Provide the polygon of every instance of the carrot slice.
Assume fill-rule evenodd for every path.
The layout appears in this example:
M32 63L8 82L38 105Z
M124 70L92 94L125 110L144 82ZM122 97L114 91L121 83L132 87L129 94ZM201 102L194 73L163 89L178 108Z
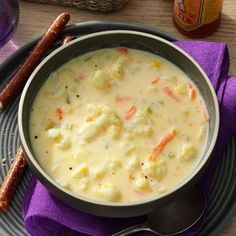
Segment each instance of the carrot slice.
M157 78L151 81L151 84L157 84L159 82L160 78L160 77Z
M116 96L115 101L117 104L121 104L130 100L131 98L127 96Z
M177 97L169 86L165 86L163 89L163 90L167 95L173 99L178 102L180 102L180 99Z
M106 86L107 89L111 89L112 88L112 84L111 83L107 83Z
M136 112L137 109L136 106L132 105L131 107L127 112L125 116L126 121L127 120L131 118Z
M172 140L176 133L175 129L174 129L161 140L159 144L155 147L151 156L149 159L149 160L154 161L156 160L158 155L161 153L168 143Z
M129 51L128 49L124 47L119 47L121 48L116 48L117 51L123 55L126 56L128 55Z
M196 97L196 91L191 83L187 83L188 89L189 87L189 91L190 99L193 101Z
M58 119L61 120L63 119L63 113L61 108L56 108L56 114Z

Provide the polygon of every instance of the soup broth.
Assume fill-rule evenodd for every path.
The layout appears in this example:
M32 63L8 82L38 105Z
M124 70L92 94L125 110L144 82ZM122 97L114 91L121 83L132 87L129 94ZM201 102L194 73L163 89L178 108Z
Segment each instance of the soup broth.
M121 48L110 48L91 52L73 59L52 73L40 89L34 101L30 117L30 135L32 147L38 161L47 174L63 187L79 195L92 199L111 202L131 202L160 195L172 189L190 174L196 166L203 151L207 136L208 128L208 114L203 100L199 91L187 75L175 65L163 58L156 55L135 49Z

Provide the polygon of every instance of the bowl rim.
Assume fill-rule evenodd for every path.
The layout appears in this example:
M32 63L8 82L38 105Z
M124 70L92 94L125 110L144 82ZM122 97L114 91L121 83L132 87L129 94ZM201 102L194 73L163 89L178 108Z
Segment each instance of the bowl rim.
M56 49L43 59L40 63L32 73L24 87L23 91L21 95L19 103L18 116L18 127L21 144L26 154L26 158L34 167L40 175L33 170L33 173L40 179L44 178L49 184L53 186L58 190L66 194L75 199L80 200L92 204L105 206L109 207L118 207L135 206L144 204L159 200L168 196L182 188L196 176L198 172L200 172L209 159L211 154L213 150L218 136L220 120L218 100L213 87L207 75L196 61L187 53L182 49L167 40L155 35L134 30L107 30L103 31L92 33L82 36ZM160 195L146 198L137 201L123 202L108 202L94 199L90 198L74 193L63 187L50 177L39 164L33 154L30 150L27 144L24 133L23 124L23 109L24 103L26 96L27 91L39 70L52 58L61 51L70 46L81 41L91 38L99 36L111 35L112 34L130 34L154 39L162 42L173 48L173 49L178 51L191 61L194 65L200 72L204 78L211 92L212 97L214 102L214 109L216 114L214 132L208 149L205 154L202 158L198 163L191 173L178 184L172 188L168 191Z

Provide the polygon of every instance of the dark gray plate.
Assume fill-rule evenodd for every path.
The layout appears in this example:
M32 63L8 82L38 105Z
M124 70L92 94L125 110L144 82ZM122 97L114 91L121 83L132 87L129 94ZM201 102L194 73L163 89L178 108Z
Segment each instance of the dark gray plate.
M236 178L234 168L236 165L236 139L233 139L229 145L224 157L215 172L210 199L209 212L203 229L200 235L209 235L219 227L229 214L235 202L236 190ZM0 144L1 148L0 153L0 182L2 182L10 166L12 157L13 157L19 145L19 139L17 129L17 114L19 97L17 97L14 103L4 111L0 111ZM18 236L26 235L23 225L21 209L22 200L28 185L31 174L30 170L27 168L24 174L15 194L8 211L0 215L0 235L3 236L7 235ZM104 30L127 29L140 31L154 34L170 41L174 41L174 38L156 29L140 25L108 22L87 22L74 25L68 27L64 30L63 34L71 34L78 37L82 35ZM17 67L27 55L37 41L37 39L22 47L4 62L0 66L0 86L8 79ZM5 167L1 161L6 158ZM59 41L54 48L61 44Z

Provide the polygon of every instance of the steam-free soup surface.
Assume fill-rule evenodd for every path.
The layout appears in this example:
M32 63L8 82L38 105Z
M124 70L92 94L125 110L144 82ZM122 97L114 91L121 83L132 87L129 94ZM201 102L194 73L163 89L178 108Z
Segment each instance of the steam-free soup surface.
M92 199L114 202L130 202L160 195L169 191L189 175L199 160L206 140L208 127L208 116L204 102L198 90L188 76L176 66L163 58L149 53L137 50L124 48L113 48L91 52L73 59L51 74L41 88L33 104L30 119L30 134L32 146L38 161L45 171L60 185L77 194Z

